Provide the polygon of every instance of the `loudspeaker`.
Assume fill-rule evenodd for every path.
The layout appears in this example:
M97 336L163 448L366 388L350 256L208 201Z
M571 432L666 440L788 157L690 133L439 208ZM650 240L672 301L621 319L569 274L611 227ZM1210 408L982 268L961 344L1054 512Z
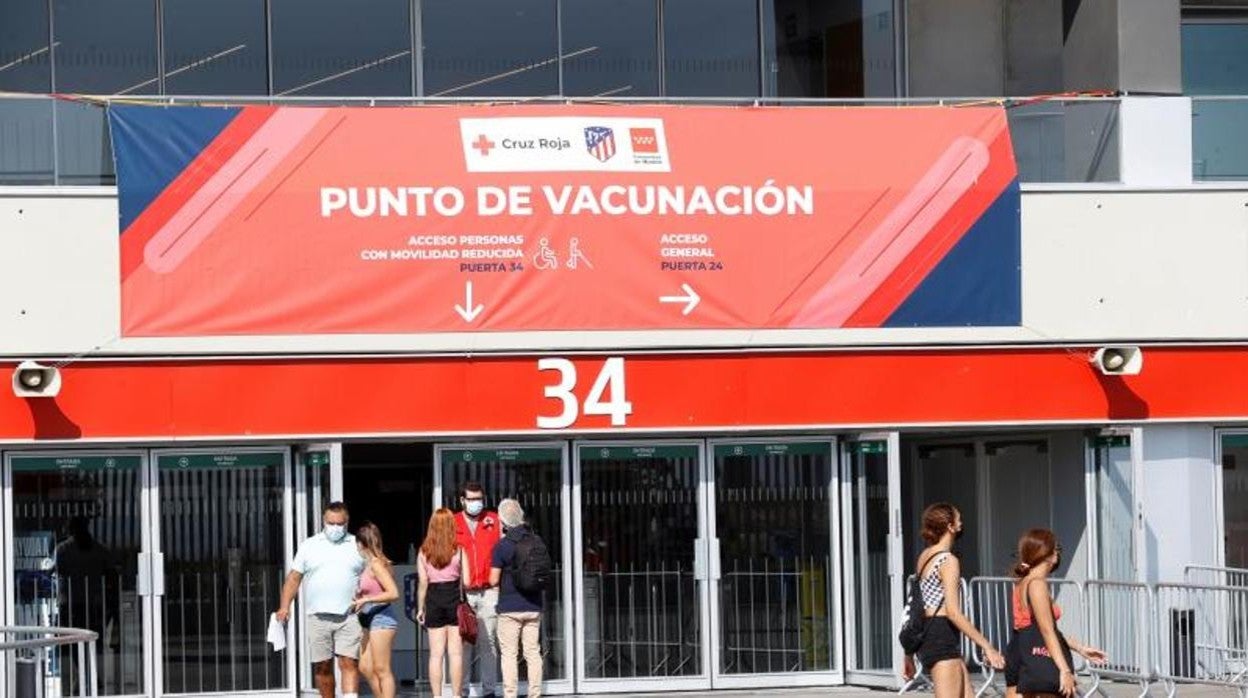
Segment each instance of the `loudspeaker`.
M47 366L28 360L20 363L13 372L12 381L12 388L15 395L23 398L54 397L58 394L61 387L61 379L59 369Z
M1140 373L1143 365L1143 355L1141 349L1136 346L1108 346L1097 349L1090 362L1104 375L1136 375Z

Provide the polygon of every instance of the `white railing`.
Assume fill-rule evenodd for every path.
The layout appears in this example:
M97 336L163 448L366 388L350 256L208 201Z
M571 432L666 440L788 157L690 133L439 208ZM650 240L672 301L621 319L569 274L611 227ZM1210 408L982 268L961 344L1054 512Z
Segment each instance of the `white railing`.
M1154 586L1155 656L1156 676L1173 696L1176 685L1193 683L1231 687L1246 691L1248 687L1248 587L1162 583Z
M116 184L104 106L114 102L172 105L263 105L383 107L433 105L504 104L597 104L642 105L646 104L801 107L865 107L945 106L999 104L1005 106L1021 182L1080 183L1117 180L1119 96L1089 96L829 98L773 97L712 97L442 96L410 97L168 95L164 96L77 96L73 99L56 99L47 95L6 93L0 96L0 143L0 184L53 185L111 185Z
M7 666L8 683L2 694L19 698L41 698L57 696L97 696L97 679L95 657L97 633L87 630L72 628L25 626L0 626L0 654ZM65 676L58 648L69 648L75 661L75 671Z
M1184 567L1184 581L1189 584L1220 586L1243 587L1248 586L1248 569L1231 567L1223 567L1189 564Z

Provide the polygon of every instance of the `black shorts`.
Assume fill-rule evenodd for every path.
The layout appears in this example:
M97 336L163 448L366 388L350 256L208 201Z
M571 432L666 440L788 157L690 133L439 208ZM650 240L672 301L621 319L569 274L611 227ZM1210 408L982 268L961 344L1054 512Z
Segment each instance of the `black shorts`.
M1020 630L1016 630L1007 645L1004 654L1005 664L1004 677L1006 687L1017 687L1019 678L1019 672L1021 665L1021 656L1019 650L1018 642Z
M433 583L428 586L425 605L425 627L430 629L458 625L457 607L460 600L460 590L458 581Z
M923 641L917 653L920 662L925 669L929 670L938 662L951 659L962 659L961 634L946 617L932 617L927 620Z

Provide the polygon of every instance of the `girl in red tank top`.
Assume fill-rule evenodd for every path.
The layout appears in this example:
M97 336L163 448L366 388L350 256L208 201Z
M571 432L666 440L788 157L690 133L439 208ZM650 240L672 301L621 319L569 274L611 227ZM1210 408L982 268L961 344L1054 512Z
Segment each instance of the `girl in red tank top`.
M1061 693L1066 696L1073 696L1077 690L1073 668L1067 664L1065 655L1061 650L1055 623L1061 618L1061 610L1051 597L1048 584L1048 576L1060 567L1062 550L1051 529L1031 529L1024 533L1018 542L1017 564L1013 571L1016 581L1013 592L1013 626L1015 633L1007 646L1005 675L1008 698L1016 698L1020 667L1022 660L1018 643L1019 631L1029 627L1034 623L1038 624L1046 646L1061 672ZM1091 662L1102 663L1106 660L1104 651L1084 645L1072 637L1066 636L1069 648Z

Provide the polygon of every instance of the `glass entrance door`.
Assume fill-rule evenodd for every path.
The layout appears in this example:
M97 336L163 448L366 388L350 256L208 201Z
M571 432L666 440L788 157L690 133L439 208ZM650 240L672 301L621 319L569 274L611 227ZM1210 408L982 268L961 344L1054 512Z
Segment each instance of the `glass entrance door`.
M901 656L894 634L899 621L895 614L902 604L902 561L900 468L898 434L862 435L844 443L842 479L845 561L845 629L847 681L852 684L896 688Z
M540 636L543 659L543 692L571 693L572 685L571 607L569 602L571 585L571 553L566 540L571 518L567 477L566 449L564 444L483 444L438 446L435 451L437 474L435 488L437 505L459 510L458 492L460 485L470 481L481 484L487 496L487 505L494 509L503 498L516 499L522 506L527 524L546 544L554 566L555 583L545 594ZM519 675L522 679L528 675L521 656Z
M835 489L836 447L834 440L787 439L713 442L710 489L713 515L709 522L713 675L715 687L771 686L781 679L786 685L835 683L841 665L837 615L839 579L839 507Z
M264 639L270 614L278 605L286 562L292 555L289 451L282 449L221 448L154 452L155 508L160 522L153 528L158 604L156 611L157 644L156 683L164 694L238 693L271 691L287 694L295 682L291 651L274 652Z
M152 685L149 659L152 654L152 581L149 572L148 504L145 493L146 456L136 451L96 452L60 452L9 454L4 462L6 530L12 531L12 544L5 561L7 588L5 616L12 625L85 628L98 633L95 662L98 696L147 695ZM3 695L79 695L79 669L73 648L44 650L43 673L38 677L29 656L8 665Z
M650 441L641 443L575 443L573 483L575 556L576 606L584 614L577 626L577 664L578 692L669 689L709 688L708 603L709 571L705 525L706 499L702 442Z

